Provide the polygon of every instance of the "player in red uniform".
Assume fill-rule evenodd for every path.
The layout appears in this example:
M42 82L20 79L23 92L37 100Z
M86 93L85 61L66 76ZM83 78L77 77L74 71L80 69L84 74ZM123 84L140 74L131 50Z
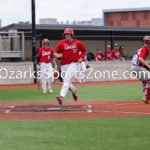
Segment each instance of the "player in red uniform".
M114 50L112 50L112 54L113 60L118 60L119 62L121 54L119 50L119 46L116 42L116 44L114 44Z
M76 102L78 98L77 96L77 92L76 88L72 85L71 80L75 77L77 70L78 72L78 67L79 63L81 63L86 53L86 48L84 44L79 41L75 39L73 39L74 33L72 29L70 28L66 28L64 31L65 39L60 41L56 47L55 50L56 53L55 54L56 57L61 58L61 63L60 61L62 75L63 81L63 86L60 93L60 94L61 95L56 97L59 104L62 105L64 97L65 97L69 89L72 93L73 98ZM80 56L78 53L79 50L83 52L82 53Z
M112 56L111 47L109 44L106 49L106 52L105 50L103 55L105 60L107 61L111 61L112 60Z
M137 51L133 58L132 63L131 70L137 75L138 79L142 82L143 86L143 88L144 96L142 100L146 103L149 103L150 105L150 73L143 68L143 66L145 66L149 69L150 69L150 65L146 62L146 60L150 52L150 36L145 36L143 40L144 40L144 46L143 46L137 50Z
M97 49L97 52L95 54L95 60L98 61L102 61L103 60L103 56L101 50L99 49Z
M54 56L54 52L52 48L50 48L50 41L47 39L43 39L42 42L42 46L39 50L38 53L37 57L38 56L40 60L39 59L40 63L40 67L42 78L42 85L43 93L46 93L47 92L46 83L46 79L48 79L48 89L50 93L53 93L52 86L53 77L53 73L52 62L54 63L56 69L57 67Z

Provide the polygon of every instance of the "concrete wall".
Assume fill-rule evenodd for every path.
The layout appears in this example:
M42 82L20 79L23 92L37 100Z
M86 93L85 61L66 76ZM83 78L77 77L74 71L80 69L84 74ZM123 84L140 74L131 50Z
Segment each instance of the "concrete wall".
M30 40L25 40L25 60L32 60L32 41Z
M119 45L123 45L125 47L124 50L124 54L128 56L128 57L133 56L133 55L138 48L142 45L142 41L127 41L119 40L121 41L117 40L119 41L114 41L114 43L118 43ZM81 40L81 42L82 42L86 45L87 49L87 52L90 52L95 53L97 48L100 48L104 53L105 47L105 41L103 40ZM25 60L32 60L32 41L29 39L25 39L25 45L24 43L25 47L23 48L25 48L24 52ZM10 39L6 39L8 40L2 40L2 49L5 50L10 50ZM57 44L58 44L60 40L50 40L50 41L51 46L54 50ZM17 43L18 42L17 39L13 39L15 40L14 43L14 50L18 50ZM36 46L37 50L38 50L40 46L39 46L40 41L38 40L37 39L37 44ZM107 45L111 43L110 42L108 39L106 42Z
M0 63L0 85L7 84L26 84L33 83L33 78L30 78L30 72L33 72L33 64L32 62L28 62L22 63L24 62L20 62L18 63ZM26 72L27 71L29 72Z
M141 42L143 41L130 41L116 40L118 41L114 41L114 43L118 43L119 45L123 45L124 47L124 51L123 49L124 54L128 56L129 57L134 55L137 49L141 47L143 43ZM95 41L93 40L88 41L90 40L85 41L87 40L83 41L82 41L87 47L87 51L89 51L95 53L97 48L100 48L102 51L103 53L105 49L105 41L100 40ZM110 42L112 41L106 41L108 43L106 43L107 45L112 43Z
M1 46L0 53L0 60L4 58L4 59L13 58L20 58L24 59L24 46L22 46L22 38L17 32L17 30L9 30L9 32L4 32L3 34L3 31L0 35L0 48Z
M105 41L99 40L79 40L82 42L86 45L87 49L87 51L95 53L97 48L101 48L103 51L105 48ZM59 40L53 40L49 41L51 42L51 47L54 49L59 42Z
M9 30L8 34L2 36L2 42L1 40L2 44L1 42L2 46L1 47L3 51L16 51L20 50L21 47L18 46L21 44L20 41L20 37L17 33L17 30ZM14 45L11 45L11 41L12 43Z
M114 41L114 43L118 43L119 45L123 45L124 47L124 51L123 49L124 54L128 56L128 57L133 56L136 52L136 50L140 48L143 44L142 41L127 41L119 40L121 41L117 40L119 41Z
M142 41L129 41L117 40L119 41L114 41L114 43L118 43L119 45L123 45L125 47L124 50L124 54L128 56L128 57L133 56L138 48L141 47L142 43ZM81 40L81 42L82 42L86 45L87 49L87 52L90 52L95 53L97 48L100 48L104 53L105 47L105 42L104 40ZM25 57L27 60L32 57L32 44L31 40L26 40L25 43ZM58 44L60 40L51 40L50 43L52 48L55 49L56 45ZM106 41L108 43L106 43L107 45L110 44L110 41ZM37 43L37 48L38 50L39 46Z
M86 81L103 81L120 80L133 80L130 76L131 68L130 70L131 66L131 61L118 61L120 62L116 61L110 61L104 62L106 61L103 61L99 62L89 62L89 64L90 68L88 70L87 68L86 77Z
M117 41L113 41L114 43L118 43L119 45L123 45L125 47L124 50L124 54L128 56L128 57L132 57L136 50L142 45L142 41L138 41L124 40L119 40ZM97 48L100 48L104 53L105 48L105 44L109 45L111 41L110 40L104 41L106 40L81 40L86 46L87 47L87 51L90 52L95 53ZM32 44L31 37L26 37L25 39L24 48L24 52L25 60L32 60ZM1 44L2 50L9 51L11 50L11 40L9 39L2 39L2 46ZM19 38L14 38L12 39L13 45L13 50L19 50L19 46L21 49L21 44L23 43L20 43ZM57 44L58 44L60 40L50 40L50 41L51 46L54 50ZM9 33L9 35L12 35L16 36L17 34L17 30L10 30ZM40 41L41 40L37 39L37 46L36 44L37 51L40 47Z
M89 75L89 77L90 78L85 80L88 81L99 81L118 80L131 80L131 78L126 78L128 79L123 78L123 72L126 71L130 71L131 62L129 61L122 61L118 62L112 61L114 62L107 62L103 61L101 62L89 62L90 68L87 70L86 75L87 77ZM31 62L26 62L22 63L18 62L20 63L0 63L0 85L7 84L29 84L34 82L33 77L30 78L30 73L34 72L33 71L33 63ZM11 77L12 71L16 71L15 72L12 77ZM108 79L109 75L106 71L109 71L110 73L110 79L109 77ZM90 73L92 68L94 69L90 75L88 74ZM128 77L129 73L126 73L126 77ZM5 77L7 74L8 72L8 77L6 78ZM118 72L118 75L114 75L116 74L116 72ZM115 78L113 80L113 74ZM11 78L15 78L16 79L9 79ZM22 75L22 77L24 78L20 79ZM113 71L117 71L115 72ZM105 72L105 76L104 74ZM101 75L101 79L100 77ZM5 79L3 79L4 77Z

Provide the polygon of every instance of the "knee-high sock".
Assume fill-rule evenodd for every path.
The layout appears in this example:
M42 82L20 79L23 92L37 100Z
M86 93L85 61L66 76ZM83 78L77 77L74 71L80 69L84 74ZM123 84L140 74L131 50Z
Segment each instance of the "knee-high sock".
M144 94L146 98L147 101L150 101L150 80L148 80L146 84L146 86Z

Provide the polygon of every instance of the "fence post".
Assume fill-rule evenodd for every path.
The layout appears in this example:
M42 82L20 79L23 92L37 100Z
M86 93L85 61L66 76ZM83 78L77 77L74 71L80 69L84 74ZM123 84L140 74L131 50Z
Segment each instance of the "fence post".
M25 43L24 36L24 31L22 34L22 58L23 62L25 58L24 49L24 41Z
M113 31L111 31L111 49L113 50L114 45L113 44L114 37L113 36Z
M42 47L42 34L40 33L39 37L40 35L40 47Z

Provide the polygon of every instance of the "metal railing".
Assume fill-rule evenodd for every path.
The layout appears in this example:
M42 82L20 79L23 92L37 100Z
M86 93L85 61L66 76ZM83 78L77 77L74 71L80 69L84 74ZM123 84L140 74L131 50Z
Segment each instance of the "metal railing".
M25 41L24 32L0 32L0 61L3 58L22 58L20 59L24 60L24 43Z

